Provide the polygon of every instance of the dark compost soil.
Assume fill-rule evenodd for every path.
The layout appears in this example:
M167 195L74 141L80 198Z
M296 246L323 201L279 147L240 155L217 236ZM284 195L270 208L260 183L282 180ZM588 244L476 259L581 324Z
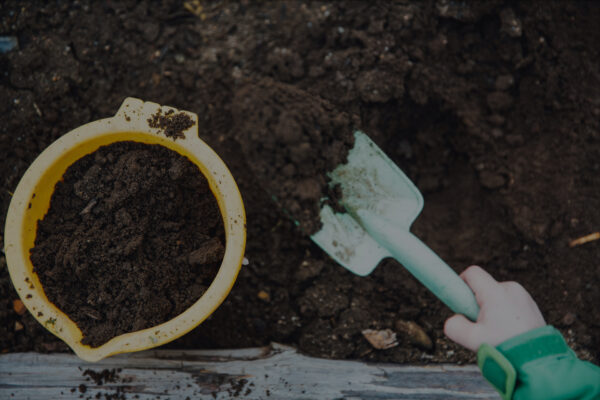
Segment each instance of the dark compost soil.
M16 184L35 156L59 136L84 123L114 114L125 97L133 96L198 113L200 136L223 157L239 184L248 213L247 265L243 268L230 296L207 322L169 346L194 348L258 346L274 341L292 344L311 355L399 362L465 362L474 358L444 338L441 327L451 313L394 261L384 261L369 277L358 278L334 263L314 245L272 201L270 184L258 181L251 166L264 161L248 158L237 140L254 126L266 126L262 134L294 135L298 124L309 135L318 129L306 125L320 108L345 115L351 126L364 130L407 174L425 195L425 208L412 230L459 272L472 263L482 264L498 279L519 281L532 293L550 324L559 327L580 356L597 361L600 354L600 262L600 240L571 248L568 241L600 230L600 82L599 33L600 3L591 1L514 1L456 2L443 0L352 2L241 2L205 1L196 16L184 8L181 1L147 2L21 2L9 0L0 4L0 35L17 35L20 48L0 56L0 186L0 227ZM11 306L16 294L9 281L4 259L0 254L0 351L50 351L67 349L26 313L19 316ZM359 332L368 329L398 329L400 346L374 351ZM398 320L415 322L432 338L433 348L426 351L414 345ZM261 118L259 112L272 109L281 115ZM281 92L282 105L268 98ZM259 142L278 144L255 133ZM315 109L304 106L310 97ZM244 106L244 97L256 100Z
M196 165L183 156L162 146L131 142L118 142L101 148L71 165L57 184L47 214L39 223L34 247L31 251L31 260L49 299L78 325L84 334L82 343L97 347L117 335L156 326L176 316L193 304L206 290L216 274L224 252L223 240L224 230L218 206L205 178Z

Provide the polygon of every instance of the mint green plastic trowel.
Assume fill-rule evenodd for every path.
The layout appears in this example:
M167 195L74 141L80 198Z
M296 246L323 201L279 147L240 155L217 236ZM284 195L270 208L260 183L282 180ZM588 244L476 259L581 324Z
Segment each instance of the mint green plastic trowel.
M355 146L350 150L347 163L339 166L329 174L332 186L340 184L342 195L341 202L347 213L337 213L328 205L323 206L320 213L323 228L310 238L340 264L354 273L363 276L370 274L382 258L393 257L398 261L415 277L451 309L475 321L479 312L479 308L473 293L467 285L441 258L409 231L410 226L422 210L424 198L415 186L369 137L360 131L355 131Z

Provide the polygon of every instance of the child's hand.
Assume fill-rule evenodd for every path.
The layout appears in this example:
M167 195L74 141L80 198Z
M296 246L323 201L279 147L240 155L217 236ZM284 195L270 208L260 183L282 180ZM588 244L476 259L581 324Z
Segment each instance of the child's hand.
M527 291L519 284L515 282L498 282L489 274L478 266L470 266L459 276L470 286L481 309L475 324L462 315L458 314L453 316L446 321L444 331L449 338L459 344L473 351L477 351L480 345L484 343L495 346L513 337L539 327L546 325L543 317L537 305Z

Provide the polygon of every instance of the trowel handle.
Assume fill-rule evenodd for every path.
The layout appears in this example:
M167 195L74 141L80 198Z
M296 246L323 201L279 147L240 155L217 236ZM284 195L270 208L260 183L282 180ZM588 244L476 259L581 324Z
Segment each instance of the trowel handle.
M464 315L475 322L480 311L474 294L465 282L435 253L431 249L404 227L400 227L372 214L363 214L361 220L363 226L376 240L384 248L397 260L416 278L453 311Z
M464 315L475 322L480 310L473 292L461 278L434 252L418 238L408 231L399 231L392 237L387 237L387 250L416 278L453 311Z
M408 231L404 231L397 239L393 248L387 248L394 256L414 276L430 290L453 311L464 315L475 322L479 313L479 307L474 294L465 282L434 252L418 238Z

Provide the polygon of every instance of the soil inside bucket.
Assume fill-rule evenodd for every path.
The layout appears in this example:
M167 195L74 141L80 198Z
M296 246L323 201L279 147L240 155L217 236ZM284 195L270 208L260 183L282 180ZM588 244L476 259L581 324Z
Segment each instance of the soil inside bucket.
M39 222L35 245L31 252L31 259L49 300L76 322L84 335L82 343L96 347L118 335L155 326L176 316L193 304L207 289L217 272L224 252L224 229L218 206L206 179L195 165L185 157L162 146L130 142L119 142L103 147L73 163L56 186L47 215Z

